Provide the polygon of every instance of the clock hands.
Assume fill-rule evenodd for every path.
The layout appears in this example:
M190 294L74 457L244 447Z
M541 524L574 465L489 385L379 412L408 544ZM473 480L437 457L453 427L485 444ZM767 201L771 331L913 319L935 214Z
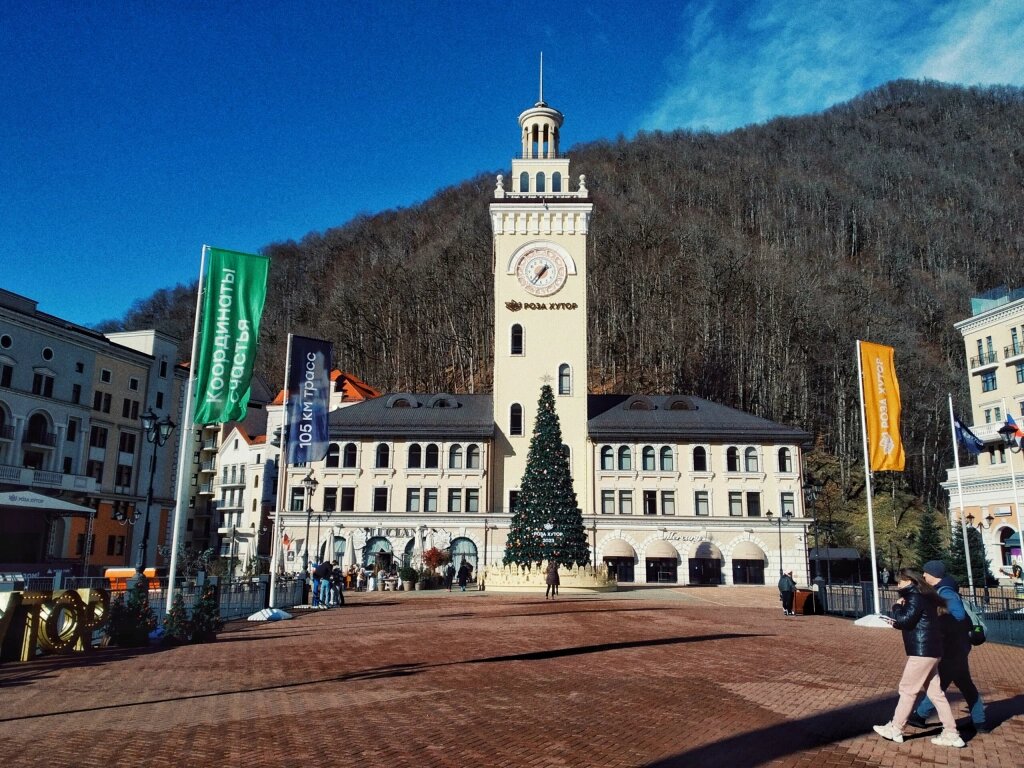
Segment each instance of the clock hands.
M534 275L529 282L535 284L545 275L549 268L549 265L544 264L539 267L535 269Z

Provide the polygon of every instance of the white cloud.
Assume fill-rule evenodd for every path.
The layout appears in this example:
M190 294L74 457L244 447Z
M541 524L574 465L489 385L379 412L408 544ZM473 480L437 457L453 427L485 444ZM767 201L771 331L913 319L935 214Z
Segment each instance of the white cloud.
M1024 5L1018 0L994 0L990 2L959 3L946 18L940 18L932 46L921 53L921 59L912 76L966 84L1024 84Z
M942 0L851 0L841 3L830 0L753 0L703 0L687 7L688 25L679 36L678 50L668 63L669 85L660 99L637 122L643 129L704 128L723 130L784 115L816 112L889 80L906 77L965 83L1023 83L1021 55L1024 50L1024 5L1016 0Z

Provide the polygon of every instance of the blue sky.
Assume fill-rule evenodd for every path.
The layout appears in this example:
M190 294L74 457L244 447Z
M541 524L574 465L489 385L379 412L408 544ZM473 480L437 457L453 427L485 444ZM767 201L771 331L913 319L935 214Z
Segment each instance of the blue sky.
M780 116L818 111L896 77L929 78L958 84L1024 84L1024 3L1015 0L823 0L745 0L537 2L530 0L349 0L333 2L80 2L27 0L0 4L0 287L37 299L42 310L85 325L121 316L137 298L197 277L201 244L246 251L343 224L355 215L415 204L480 172L500 172L518 149L517 115L538 97L538 54L545 54L545 100L566 114L562 146L654 129L705 128L720 131Z

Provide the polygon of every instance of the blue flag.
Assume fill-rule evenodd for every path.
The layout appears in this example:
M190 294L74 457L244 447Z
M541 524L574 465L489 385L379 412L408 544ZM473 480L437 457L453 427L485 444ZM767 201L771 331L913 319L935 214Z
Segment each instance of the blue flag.
M955 432L958 440L964 447L967 451L973 455L978 455L985 447L985 443L979 438L957 418L954 423L955 425Z
M292 335L289 368L287 417L288 441L287 462L292 465L322 460L329 448L328 419L332 357L332 346L330 342Z

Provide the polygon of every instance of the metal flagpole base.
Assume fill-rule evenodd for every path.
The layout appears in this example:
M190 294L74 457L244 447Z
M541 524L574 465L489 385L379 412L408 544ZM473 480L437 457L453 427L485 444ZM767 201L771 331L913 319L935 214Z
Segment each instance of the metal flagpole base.
M857 626L871 628L893 629L893 625L888 617L880 614L871 614L858 619L853 623Z

